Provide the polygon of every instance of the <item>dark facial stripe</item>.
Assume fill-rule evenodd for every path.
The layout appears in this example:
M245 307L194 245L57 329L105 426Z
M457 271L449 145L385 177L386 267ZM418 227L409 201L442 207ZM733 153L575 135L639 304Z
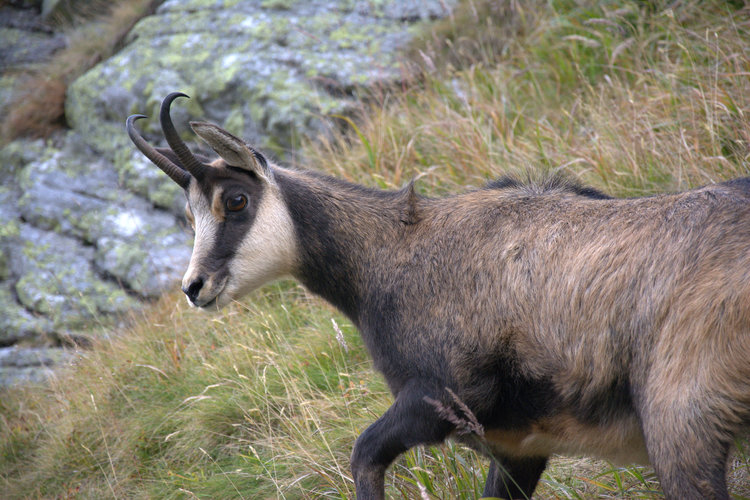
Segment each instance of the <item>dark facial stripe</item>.
M205 272L214 273L224 269L226 265L236 254L245 237L256 220L257 212L260 205L264 190L263 184L256 176L251 176L244 172L234 172L227 169L220 178L214 180L207 194L204 189L204 196L212 196L216 190L221 190L220 199L216 200L209 198L208 206L212 207L214 211L220 210L219 214L213 213L219 220L215 233L215 238L212 246L201 264ZM248 201L247 206L239 212L228 212L225 207L226 200L240 194L245 195Z

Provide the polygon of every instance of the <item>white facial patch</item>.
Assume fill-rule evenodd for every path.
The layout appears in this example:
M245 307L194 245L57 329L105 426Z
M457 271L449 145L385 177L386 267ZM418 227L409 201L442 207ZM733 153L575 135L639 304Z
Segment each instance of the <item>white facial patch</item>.
M254 222L250 229L240 244L234 257L229 264L229 277L223 292L216 302L220 306L232 300L237 299L272 280L291 273L297 258L297 245L293 223L276 185L266 185Z
M210 202L203 195L197 183L193 182L189 187L188 195L190 202L191 212L194 220L195 240L189 265L184 275L183 282L183 288L187 287L200 276L207 280L201 290L199 298L204 295L212 295L219 292L216 288L223 287L224 283L215 283L212 276L207 274L202 265L209 257L216 240L218 227L220 222L212 212Z

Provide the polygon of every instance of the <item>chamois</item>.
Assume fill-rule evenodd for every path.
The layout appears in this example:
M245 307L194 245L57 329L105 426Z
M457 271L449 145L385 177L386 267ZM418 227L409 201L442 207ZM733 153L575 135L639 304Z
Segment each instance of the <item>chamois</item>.
M438 199L419 196L412 185L396 192L371 189L309 171L284 168L269 163L260 152L214 124L191 121L191 127L220 157L211 162L193 155L179 137L169 117L171 101L185 94L171 93L162 103L160 120L169 148L152 148L134 129L135 114L126 120L127 131L138 148L187 192L187 215L195 231L195 247L182 285L190 305L215 310L273 279L289 274L339 309L355 324L395 398L393 405L357 438L350 461L358 499L383 499L385 470L398 455L416 445L441 442L452 435L492 457L484 495L507 498L531 497L551 453L586 454L618 462L652 464L668 499L729 498L724 471L733 442L750 426L750 179L740 179L678 193L617 200L590 188L557 182L530 185L506 179L472 191ZM461 429L461 421L473 422L475 433Z

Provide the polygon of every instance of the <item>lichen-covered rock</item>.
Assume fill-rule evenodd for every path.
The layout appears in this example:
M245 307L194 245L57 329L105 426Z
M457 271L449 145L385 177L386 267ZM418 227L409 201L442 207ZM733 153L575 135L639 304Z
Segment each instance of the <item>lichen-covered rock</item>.
M93 268L94 248L79 245L77 240L51 232L41 230L27 224L21 224L19 238L20 244L10 250L10 263L19 277L14 289L20 303L29 310L46 316L53 321L55 328L63 330L80 328L84 323L100 316L128 310L135 306L135 302L120 287L99 277Z
M40 2L31 2L15 3L11 2L8 6L0 2L0 45L3 49L0 53L0 74L7 72L14 72L32 67L49 59L52 54L65 46L65 39L62 34L54 32L51 26L44 23L40 14Z
M19 304L15 299L14 292L8 283L0 284L0 346L5 346L14 344L22 340L37 339L42 339L53 333L53 328L52 321L41 315L35 315Z
M171 230L165 230L161 233L152 230L150 232L130 240L106 237L100 238L95 257L95 262L98 268L117 278L144 297L156 297L166 290L178 284L180 275L185 269L190 256L190 248L184 243L185 237Z
M5 252L0 247L0 282L2 282L10 277L9 259Z
M0 280L0 285L11 278L12 272L9 254L12 246L18 243L20 231L19 213L17 207L17 193L8 186L0 185ZM0 315L2 315L2 310L0 310ZM0 306L2 305L2 301L0 301ZM0 178L1 185L2 178Z
M241 1L167 0L154 15L140 21L128 37L128 44L120 53L83 75L71 87L66 104L66 117L94 148L104 152L118 150L127 140L122 130L122 118L136 111L156 116L160 101L169 92L179 90L191 95L192 100L175 107L175 121L185 130L184 123L188 117L207 118L280 154L302 134L313 135L321 132L319 116L346 110L351 104L349 95L356 86L397 79L401 75L395 51L409 40L417 20L448 14L444 8L455 1L409 1L410 7L400 7L401 1L271 1L251 0ZM117 167L125 171L133 170L131 158L122 158ZM158 132L157 120L140 125L148 132Z
M64 38L50 33L37 31L29 31L17 28L8 28L0 27L0 43L4 45L4 50L0 52L0 72L11 71L17 71L31 68L40 63L48 60L51 55L65 46Z
M48 158L49 154L45 145L41 140L30 141L28 140L18 140L11 143L0 149L0 185L6 188L17 184L16 175L28 165L39 161L43 161Z
M149 201L156 206L170 211L176 215L184 214L185 197L181 188L167 177L137 150L131 146L116 152L114 159L112 171L119 172L120 184L135 194Z
M33 348L13 347L0 348L0 386L32 382L41 382L48 377L53 375L52 368L73 359L73 353L64 349L43 347Z
M24 71L32 69L49 60L52 55L66 46L66 39L61 33L57 33L48 25L43 22L40 13L42 1L24 0L0 2L0 113L5 113L7 104L12 101L19 84L18 75Z
M145 297L156 297L168 286L174 284L175 279L186 266L189 259L189 236L172 214L154 208L152 204L119 186L117 173L86 146L78 153L68 144L64 149L55 151L44 161L29 164L17 177L23 193L18 202L18 209L23 220L41 229L76 238L94 249L85 254L94 260L98 271L117 279L128 288Z

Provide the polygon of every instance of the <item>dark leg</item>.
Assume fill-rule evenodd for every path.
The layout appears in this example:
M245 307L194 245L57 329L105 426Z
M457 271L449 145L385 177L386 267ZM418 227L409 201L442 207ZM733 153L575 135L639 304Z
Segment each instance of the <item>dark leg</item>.
M502 457L499 461L492 460L483 492L483 497L494 497L511 500L520 499L530 499L542 474L546 467L548 457L535 457L513 458Z
M422 381L412 380L399 392L394 403L385 414L365 430L356 441L351 459L351 465L358 500L378 500L384 498L384 478L385 470L397 456L412 447L422 444L432 444L442 442L453 429L453 425L439 417L435 407L425 402L424 397L440 400L442 389Z

